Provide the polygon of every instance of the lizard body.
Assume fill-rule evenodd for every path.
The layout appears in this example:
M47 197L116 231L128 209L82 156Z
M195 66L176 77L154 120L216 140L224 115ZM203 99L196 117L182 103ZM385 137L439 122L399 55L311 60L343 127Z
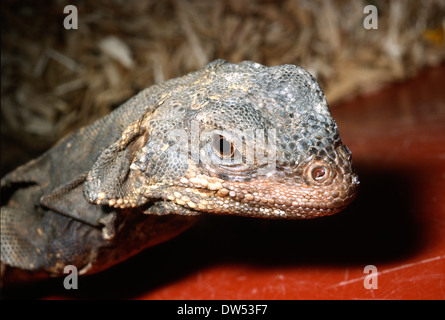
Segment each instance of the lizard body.
M201 70L153 86L144 90L107 116L69 135L40 157L16 169L1 180L2 196L1 219L1 250L2 276L31 275L62 275L65 265L74 265L84 274L99 272L135 254L145 248L173 237L189 227L201 214L225 214L271 218L311 218L336 213L348 205L355 196L359 183L352 168L349 150L342 143L324 95L315 79L300 67L289 65L267 67L248 61L236 65L218 59Z

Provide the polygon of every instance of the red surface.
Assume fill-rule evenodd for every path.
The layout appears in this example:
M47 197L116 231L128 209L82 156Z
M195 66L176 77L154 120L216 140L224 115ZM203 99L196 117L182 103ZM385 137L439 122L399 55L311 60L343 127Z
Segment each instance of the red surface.
M79 279L79 290L62 290L61 280L31 286L16 292L16 295L50 298L209 299L445 299L445 96L443 88L445 81L445 66L425 72L421 77L402 84L393 85L379 92L333 107L332 112L339 126L342 139L353 152L353 159L361 180L360 193L351 206L341 213L326 218L303 221L281 221L226 217L208 217L176 239L150 249L122 264L100 274ZM378 289L364 289L365 265L376 265L378 272Z

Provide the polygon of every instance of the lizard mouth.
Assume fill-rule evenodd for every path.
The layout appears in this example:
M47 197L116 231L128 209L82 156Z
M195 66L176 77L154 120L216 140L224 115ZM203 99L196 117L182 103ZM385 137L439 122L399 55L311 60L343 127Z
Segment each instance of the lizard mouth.
M166 194L167 199L192 210L217 214L226 214L272 218L292 218L297 219L318 217L333 214L342 210L355 198L359 184L357 177L353 172L346 177L342 176L342 183L335 183L339 175L331 172L328 168L319 163L315 162L307 167L305 176L310 175L313 181L309 184L305 182L296 184L288 182L274 181L270 179L256 179L248 182L236 181L225 181L221 179L200 175L181 179L177 186L176 191Z

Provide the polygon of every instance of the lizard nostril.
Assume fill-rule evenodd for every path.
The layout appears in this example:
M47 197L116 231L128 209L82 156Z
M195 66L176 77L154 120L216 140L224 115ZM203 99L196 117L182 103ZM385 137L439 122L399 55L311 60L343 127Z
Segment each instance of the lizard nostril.
M305 169L304 175L306 183L310 185L314 184L319 185L321 184L326 185L331 184L336 175L334 169L328 164L322 161L314 161L308 165Z
M312 169L312 178L317 181L322 181L327 175L327 168L323 166L318 166Z

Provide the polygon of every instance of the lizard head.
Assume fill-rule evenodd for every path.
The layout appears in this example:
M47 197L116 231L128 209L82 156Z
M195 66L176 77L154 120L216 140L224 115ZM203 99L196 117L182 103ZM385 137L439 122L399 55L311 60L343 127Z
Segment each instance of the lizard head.
M331 116L325 97L316 80L302 68L291 65L267 67L251 62L235 64L217 60L202 70L164 84L168 91L156 99L155 105L125 130L121 139L103 153L90 173L84 194L93 203L105 204L116 207L137 206L155 203L159 213L199 214L206 213L269 217L308 218L332 214L344 209L353 199L357 193L359 182L351 163L351 152L342 144L336 124Z

